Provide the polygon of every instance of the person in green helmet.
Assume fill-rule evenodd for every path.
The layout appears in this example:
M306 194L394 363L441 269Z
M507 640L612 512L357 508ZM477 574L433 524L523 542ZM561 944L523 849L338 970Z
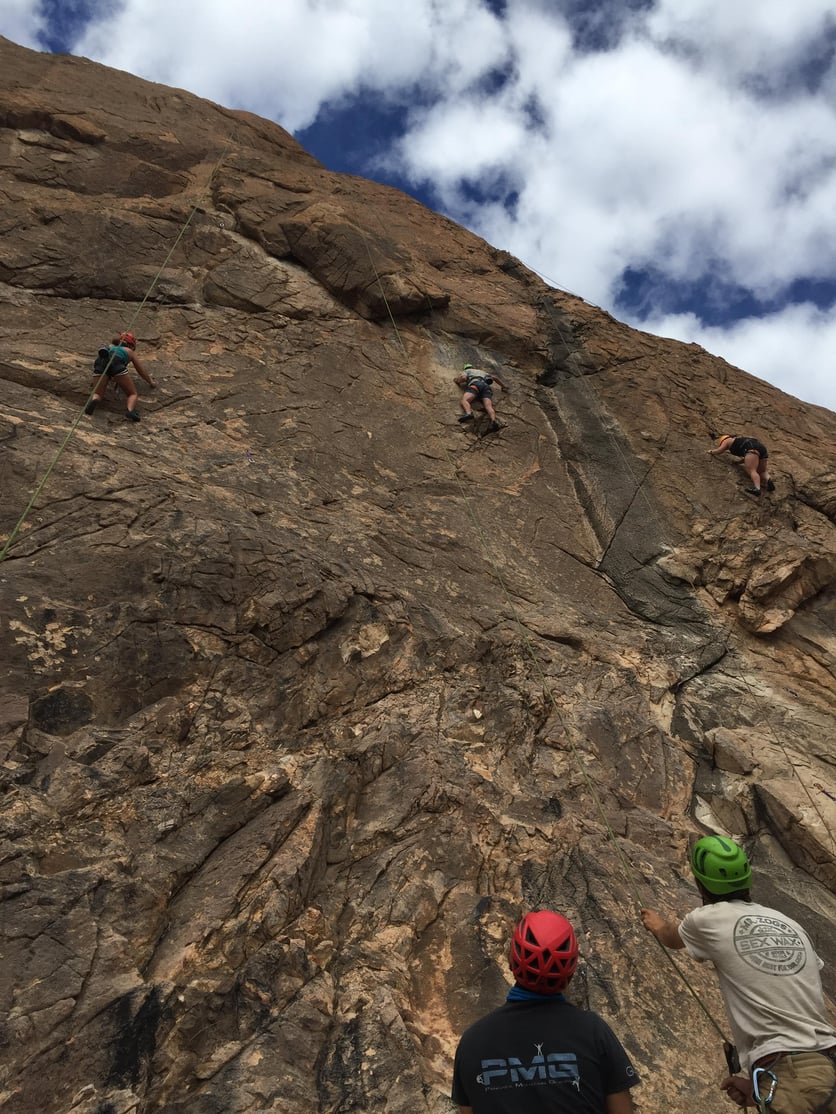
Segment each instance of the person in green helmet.
M702 907L693 910L680 921L668 921L650 909L641 910L642 923L666 948L685 949L695 960L712 962L718 974L721 992L744 1074L725 1078L721 1087L738 1106L752 1105L771 1114L836 1114L836 1030L827 1018L820 975L822 965L804 928L780 911L753 902L750 895L752 871L744 850L727 837L712 835L698 839L691 852L690 863L702 900Z

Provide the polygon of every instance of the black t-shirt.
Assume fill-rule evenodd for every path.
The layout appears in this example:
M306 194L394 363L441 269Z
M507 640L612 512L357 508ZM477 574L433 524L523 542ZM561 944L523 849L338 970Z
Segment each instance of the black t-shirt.
M627 1055L608 1025L594 1012L582 1010L559 998L553 1001L509 1002L471 1026L461 1037L455 1059L452 1098L459 1106L469 1106L478 1114L604 1114L606 1095L627 1090L640 1081Z

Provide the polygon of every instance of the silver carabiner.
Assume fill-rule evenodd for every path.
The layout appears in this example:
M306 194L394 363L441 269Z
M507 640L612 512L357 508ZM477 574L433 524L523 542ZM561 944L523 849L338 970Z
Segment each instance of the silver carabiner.
M753 1086L753 1096L757 1104L761 1114L765 1114L767 1108L772 1102L778 1083L777 1076L770 1070L765 1068L755 1068L752 1074ZM770 1080L768 1093L764 1094L761 1089L761 1080L763 1076L767 1076Z

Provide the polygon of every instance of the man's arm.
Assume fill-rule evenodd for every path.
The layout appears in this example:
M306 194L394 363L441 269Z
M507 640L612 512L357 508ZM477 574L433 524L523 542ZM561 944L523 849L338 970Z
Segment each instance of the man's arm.
M606 1096L606 1114L632 1114L634 1109L631 1095L629 1090L610 1094Z
M646 930L650 932L666 947L672 949L683 949L685 945L679 933L679 927L681 922L664 920L659 914L651 910L643 909L641 913L642 923Z
M509 388L502 378L496 373L491 373L491 377L504 391L508 392Z

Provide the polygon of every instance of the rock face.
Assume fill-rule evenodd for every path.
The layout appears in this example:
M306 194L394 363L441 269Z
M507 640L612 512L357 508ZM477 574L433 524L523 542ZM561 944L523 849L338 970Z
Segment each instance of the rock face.
M753 854L758 896L801 918L816 941L833 994L836 783L834 748L836 416L793 399L699 349L632 331L582 300L546 287L517 261L393 190L326 171L276 125L78 59L38 55L4 42L0 51L0 156L3 190L0 302L3 483L1 535L14 538L0 567L3 935L1 1103L12 1114L444 1112L458 1033L504 997L508 931L523 908L556 906L578 926L583 959L571 993L609 1019L641 1069L640 1110L723 1111L719 1038L637 920L641 903L680 915L696 902L684 865L689 837L711 828L742 838ZM124 421L119 397L81 417L97 344L129 327L160 388L141 387L139 426ZM502 372L512 391L496 398L505 429L488 439L458 425L454 377L465 361ZM704 454L713 432L755 433L770 446L776 494L753 501L739 466ZM684 961L700 997L725 1030L714 975ZM17 530L34 489L50 474Z

